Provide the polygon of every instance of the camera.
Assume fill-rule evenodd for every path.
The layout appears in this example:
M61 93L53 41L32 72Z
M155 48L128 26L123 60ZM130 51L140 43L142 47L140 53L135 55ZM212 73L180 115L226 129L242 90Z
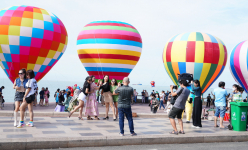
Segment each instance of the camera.
M177 86L175 85L174 84L173 89L177 89Z

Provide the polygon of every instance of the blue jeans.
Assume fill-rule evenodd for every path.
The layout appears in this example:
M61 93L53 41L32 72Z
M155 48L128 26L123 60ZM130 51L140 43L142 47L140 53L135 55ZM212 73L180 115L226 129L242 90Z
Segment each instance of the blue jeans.
M130 132L132 135L134 132L134 127L133 123L132 112L131 108L118 108L119 117L119 121L120 133L123 134L124 134L124 115L125 115L128 121Z
M215 115L217 117L219 117L219 114L221 118L224 118L226 110L226 107L224 106L216 106L216 110Z
M165 110L165 107L163 103L163 100L160 100L160 104L159 109L161 109L161 105Z
M134 96L134 101L136 104L137 97L138 96Z

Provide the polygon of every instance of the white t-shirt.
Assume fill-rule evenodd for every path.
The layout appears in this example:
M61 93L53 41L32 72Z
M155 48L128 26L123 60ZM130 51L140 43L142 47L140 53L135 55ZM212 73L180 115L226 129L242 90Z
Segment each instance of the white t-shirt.
M160 93L160 101L161 99L164 100L165 96L165 94L164 93Z
M38 88L37 81L33 78L34 79L29 79L27 83L26 82L26 87L28 88L32 88L31 89L27 96L28 97L31 95L35 94L35 92L36 92ZM26 93L27 91L27 90L26 88Z

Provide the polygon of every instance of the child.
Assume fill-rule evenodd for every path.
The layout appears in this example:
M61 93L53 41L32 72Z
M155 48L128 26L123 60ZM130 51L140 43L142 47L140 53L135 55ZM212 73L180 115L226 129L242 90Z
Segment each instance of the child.
M159 100L158 102L157 97L156 99L154 94L151 94L151 111L154 115L156 113L159 105Z

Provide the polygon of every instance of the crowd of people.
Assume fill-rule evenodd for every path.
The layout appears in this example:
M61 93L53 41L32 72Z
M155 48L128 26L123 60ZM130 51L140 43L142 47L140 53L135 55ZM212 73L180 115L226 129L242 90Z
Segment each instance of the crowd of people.
M87 116L87 120L100 120L99 115L98 104L101 100L102 105L106 106L106 112L103 120L109 120L109 105L113 113L113 121L119 120L120 131L120 135L124 137L124 115L127 118L129 125L131 135L137 135L134 131L134 127L133 123L131 105L137 102L138 91L129 86L129 78L125 77L122 84L115 79L110 80L108 75L105 75L103 79L95 82L95 76L88 76L85 80L82 89L75 89L72 94L70 90L63 90L57 89L54 95L56 102L55 112L63 112L65 111L69 113L68 117L70 118L74 112L79 112L78 120L83 120L83 109L84 111L84 115ZM160 93L153 90L149 96L148 92L144 89L141 93L142 99L141 103L149 103L151 113L155 113L162 108L167 113L173 128L172 134L185 134L183 127L183 123L182 119L185 111L186 113L186 123L189 123L192 118L192 127L198 128L202 128L202 104L203 99L201 85L199 80L192 80L189 84L187 80L181 79L183 80L179 80L179 87L175 86L170 86L170 91L163 91ZM31 120L25 125L28 126L34 126L33 121L33 106L36 106L37 102L37 96L39 95L40 99L39 106L49 106L50 91L46 88L42 87L40 92L38 94L38 87L33 70L28 70L23 69L19 70L19 77L14 81L13 88L15 90L14 126L18 128L25 126L24 120L24 113L27 106ZM210 107L211 100L214 104L214 126L223 129L228 128L223 125L223 119L226 111L230 110L230 102L237 102L248 101L242 97L244 91L243 88L235 84L233 86L233 92L228 94L225 88L225 82L220 82L218 88L214 89L212 94L213 98L208 93L206 108ZM3 107L3 93L4 85L0 89L0 106ZM176 125L175 118L177 118L181 129L178 132ZM20 122L17 121L19 110L20 112ZM217 124L217 118L220 117L220 125Z

